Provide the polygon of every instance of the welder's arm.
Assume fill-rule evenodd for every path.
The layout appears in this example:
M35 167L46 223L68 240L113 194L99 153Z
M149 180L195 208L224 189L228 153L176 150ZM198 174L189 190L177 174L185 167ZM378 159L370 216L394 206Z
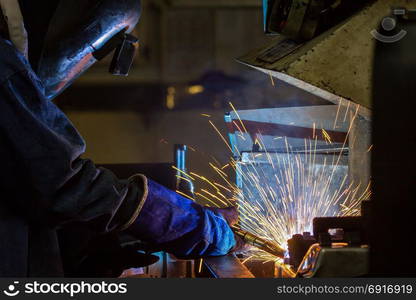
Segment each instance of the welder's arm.
M234 238L230 229L222 217L152 182L147 185L143 177L137 176L127 180L119 180L110 171L96 167L91 161L79 158L85 151L84 141L64 114L51 102L44 97L42 85L22 57L18 57L10 48L10 63L15 64L9 76L0 79L0 141L10 148L15 158L12 163L8 161L4 162L0 171L1 201L7 203L16 213L24 216L29 222L45 226L56 227L67 223L78 222L88 224L90 228L103 233L130 227L138 238L157 243L169 251L178 255L224 255L234 244Z
M0 144L2 156L0 158L0 201L17 215L22 215L28 222L38 226L56 228L66 223L77 222L88 224L91 229L97 232L106 232L124 228L128 224L142 200L144 188L141 181L134 178L130 180L119 180L110 171L96 167L91 161L79 158L85 151L84 141L63 112L44 96L44 88L27 61L15 48L11 43L0 38L1 61L0 59Z
M146 180L147 191L146 192L147 196L142 208L136 220L127 230L134 235L145 241L157 246L164 250L181 257L217 256L227 254L235 245L235 239L232 231L223 216L196 203L150 180Z
M24 216L29 222L44 226L55 227L71 222L81 222L88 223L90 228L98 232L106 232L125 228L136 212L143 198L144 188L142 181L133 178L129 180L119 180L108 170L96 167L91 161L79 158L85 149L84 141L64 114L50 101L44 97L41 83L23 60L14 62L20 70L16 71L0 82L0 141L15 158L13 162L3 161L0 167L0 185L2 193L0 201L10 206L16 213Z

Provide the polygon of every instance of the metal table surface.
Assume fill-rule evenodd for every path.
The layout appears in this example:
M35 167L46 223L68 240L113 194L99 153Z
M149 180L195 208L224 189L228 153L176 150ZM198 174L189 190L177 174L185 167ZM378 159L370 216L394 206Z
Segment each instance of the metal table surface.
M204 258L203 263L209 273L215 278L254 278L254 276L244 264L242 264L240 260L233 254L229 254L229 255L217 257Z

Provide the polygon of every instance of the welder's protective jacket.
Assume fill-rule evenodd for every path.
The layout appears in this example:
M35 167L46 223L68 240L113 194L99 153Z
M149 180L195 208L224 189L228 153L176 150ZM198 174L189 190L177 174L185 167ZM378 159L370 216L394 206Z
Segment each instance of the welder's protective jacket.
M86 223L88 227L99 233L107 233L125 229L129 227L133 228L139 238L164 245L166 249L179 255L219 255L226 254L234 244L233 234L223 218L154 183L147 184L147 180L141 176L134 176L128 180L119 180L108 170L96 167L91 161L80 158L85 149L84 141L65 115L51 102L44 97L42 84L26 60L9 41L0 38L0 276L14 277L25 276L59 276L63 274L57 231L60 226L77 222ZM165 205L162 210L158 210L161 204Z

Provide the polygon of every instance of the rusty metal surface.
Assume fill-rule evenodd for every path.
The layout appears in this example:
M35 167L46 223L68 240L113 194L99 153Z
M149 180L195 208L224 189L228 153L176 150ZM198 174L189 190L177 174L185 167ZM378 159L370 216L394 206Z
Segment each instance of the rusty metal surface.
M240 260L234 255L230 254L231 255L216 257L204 258L204 266L206 267L213 277L218 278L254 278L254 275L250 272L246 266L242 264Z

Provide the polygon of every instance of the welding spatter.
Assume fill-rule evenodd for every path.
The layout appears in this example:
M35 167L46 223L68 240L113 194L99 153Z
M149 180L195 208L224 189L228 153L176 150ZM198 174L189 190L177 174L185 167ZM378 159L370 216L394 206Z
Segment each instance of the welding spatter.
M232 226L232 228L235 234L239 236L244 242L255 247L280 258L284 258L285 254L286 251L276 243L259 237L247 231L241 229L236 226Z

